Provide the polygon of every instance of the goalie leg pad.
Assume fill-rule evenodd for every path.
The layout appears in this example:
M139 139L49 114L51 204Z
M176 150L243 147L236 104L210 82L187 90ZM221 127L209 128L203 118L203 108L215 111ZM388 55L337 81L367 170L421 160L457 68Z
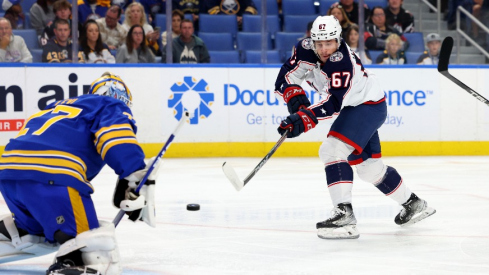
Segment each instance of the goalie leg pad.
M51 244L47 242L44 237L32 235L28 234L21 237L17 228L11 215L5 215L0 217L0 221L4 226L7 231L9 236L7 236L0 232L0 256L17 255L25 255L36 256L34 257L45 255L56 251L59 246L56 244Z
M115 236L115 228L113 223L103 221L99 221L101 227L87 231L86 231L78 235L73 239L66 242L61 246L56 256L57 257L63 256L78 250L82 251L82 258L85 266L96 270L105 275L114 275L122 273L122 267L120 264L120 258Z

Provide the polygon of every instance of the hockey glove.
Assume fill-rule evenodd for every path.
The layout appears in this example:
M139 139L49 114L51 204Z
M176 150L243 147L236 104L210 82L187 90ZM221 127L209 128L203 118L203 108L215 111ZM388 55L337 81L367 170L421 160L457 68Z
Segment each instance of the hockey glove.
M305 92L302 87L296 84L284 84L282 90L283 98L287 106L289 113L293 114L300 110L300 109L309 107L311 104L307 97Z
M303 109L298 112L294 114L289 115L286 119L282 121L278 129L279 134L281 135L288 131L287 138L293 138L298 136L304 132L306 132L314 128L318 122L317 118L311 110L307 109Z

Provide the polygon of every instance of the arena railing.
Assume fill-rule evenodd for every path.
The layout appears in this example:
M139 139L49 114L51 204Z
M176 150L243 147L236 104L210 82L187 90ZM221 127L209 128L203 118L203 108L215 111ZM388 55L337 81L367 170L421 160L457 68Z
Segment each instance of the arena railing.
M483 54L489 59L489 53L481 46L466 33L461 27L461 13L462 13L486 33L486 36L489 35L489 29L481 22L469 12L461 6L458 6L456 14L456 27L457 35L456 39L457 45L457 64L460 64L460 51L461 41L460 36L463 37Z

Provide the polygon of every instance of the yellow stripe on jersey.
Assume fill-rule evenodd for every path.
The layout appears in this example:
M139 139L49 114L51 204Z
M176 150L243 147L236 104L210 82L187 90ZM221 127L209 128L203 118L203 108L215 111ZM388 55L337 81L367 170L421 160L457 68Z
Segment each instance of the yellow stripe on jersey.
M114 146L121 144L134 144L139 145L138 140L137 142L136 138L123 138L119 139L111 140L109 141L104 143L104 144L101 150L100 154L103 160L104 158L105 160L105 156L109 149L113 147Z
M131 138L137 139L136 138L136 136L132 130L128 130L124 129L125 130L116 130L109 132L107 132L99 137L95 144L96 146L97 152L101 153L101 149L105 144L108 141L112 139Z
M89 230L89 226L84 205L81 197L78 191L77 190L70 187L67 187L72 207L75 220L76 223L76 227L77 235L84 232Z
M101 128L100 130L95 133L95 139L94 143L96 144L100 141L98 141L103 134L110 131L116 130L120 130L125 129L133 131L133 130L130 124L124 123L126 124L119 124L113 125L106 127Z
M63 151L49 150L41 150L37 151L25 150L10 150L3 153L2 158L12 157L13 156L42 158L49 159L63 158L73 162L69 167L74 169L79 170L78 168L72 168L77 165L81 167L83 174L87 171L87 167L83 160L77 156Z

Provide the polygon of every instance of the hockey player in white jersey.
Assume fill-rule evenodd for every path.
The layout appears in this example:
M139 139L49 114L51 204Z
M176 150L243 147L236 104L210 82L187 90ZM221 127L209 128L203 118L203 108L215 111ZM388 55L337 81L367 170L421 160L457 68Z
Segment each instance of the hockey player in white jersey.
M327 184L334 207L331 218L317 223L318 237L326 239L353 239L359 237L352 205L353 166L356 166L358 175L362 180L372 183L383 193L400 204L403 208L395 218L395 223L402 226L417 222L435 213L434 209L428 207L426 201L416 196L408 187L396 170L382 162L378 130L386 119L387 109L384 93L375 75L364 68L359 58L341 38L341 27L337 19L332 16L320 16L314 21L311 31L311 38L306 38L298 42L292 56L282 67L276 82L276 94L286 102L290 115L283 121L278 129L280 135L288 131L287 137L292 138L315 127L318 121L330 119L337 114L326 139L319 149L319 156L325 167ZM299 84L305 81L322 95L322 100L316 104L311 106L306 94Z

